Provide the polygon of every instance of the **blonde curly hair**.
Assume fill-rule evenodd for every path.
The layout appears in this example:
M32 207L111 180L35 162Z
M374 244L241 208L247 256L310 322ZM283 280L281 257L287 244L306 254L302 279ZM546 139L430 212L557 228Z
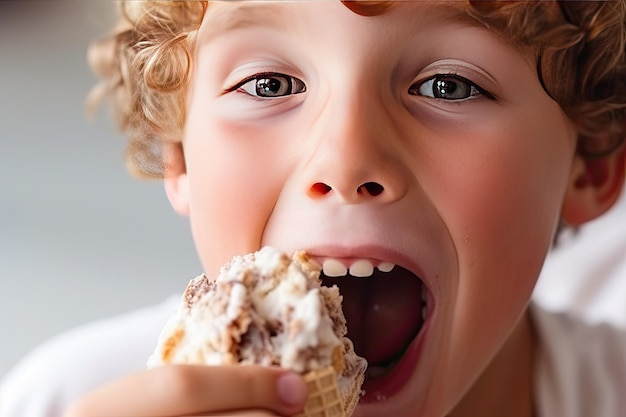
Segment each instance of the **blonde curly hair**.
M468 1L463 5L469 17L502 35L516 45L537 47L537 74L547 92L558 102L565 112L577 125L580 133L579 152L586 157L602 157L618 148L625 141L624 122L626 111L626 0L602 1ZM119 127L129 138L127 157L129 169L137 176L159 178L163 176L162 146L164 142L177 142L181 140L185 120L187 91L194 50L195 35L210 4L206 1L124 1L119 3L120 19L112 34L94 43L89 50L89 63L103 81L91 92L88 102L90 108L107 96L112 97ZM372 2L344 1L345 6L364 16L382 13L394 2Z

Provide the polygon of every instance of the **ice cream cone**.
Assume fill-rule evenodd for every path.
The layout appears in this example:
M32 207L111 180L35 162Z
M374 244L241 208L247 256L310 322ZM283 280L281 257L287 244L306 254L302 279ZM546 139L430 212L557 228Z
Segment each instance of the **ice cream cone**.
M359 373L351 380L350 386L344 388L340 388L342 395L343 405L345 417L350 417L353 413L362 395L362 385L364 381L365 376L364 371Z
M167 364L182 364L233 365L231 364L277 366L302 373L308 387L309 397L303 413L297 417L350 417L359 401L366 367L366 360L356 355L351 341L347 337L347 328L341 305L342 299L338 287L324 287L320 279L321 267L300 250L291 257L271 247L264 247L259 251L235 257L223 267L213 281L203 274L191 280L186 288L178 308L168 320L162 331L155 352L147 361L150 368Z
M344 400L339 391L337 384L337 376L333 367L328 365L328 367L308 372L304 377L307 384L308 392L308 398L303 412L295 417L346 417L344 409Z

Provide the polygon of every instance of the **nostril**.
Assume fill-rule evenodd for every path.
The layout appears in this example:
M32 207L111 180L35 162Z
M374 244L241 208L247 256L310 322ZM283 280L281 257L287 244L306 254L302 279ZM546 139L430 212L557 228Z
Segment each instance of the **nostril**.
M374 182L369 182L362 184L357 190L358 195L359 194L363 194L361 193L366 192L372 196L377 196L381 194L384 190L384 187L378 183Z
M329 186L321 182L317 182L312 185L310 189L310 194L316 196L321 196L325 195L331 191L333 189Z

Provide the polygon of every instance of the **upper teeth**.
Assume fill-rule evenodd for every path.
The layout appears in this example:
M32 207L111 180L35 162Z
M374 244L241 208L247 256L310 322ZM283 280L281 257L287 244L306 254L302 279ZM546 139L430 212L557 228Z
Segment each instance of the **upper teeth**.
M335 259L329 258L323 262L323 273L328 277L337 277L344 276L349 273L351 276L358 277L368 277L372 275L374 271L374 265L370 260L362 259L355 260L348 268L343 262ZM389 272L393 269L395 265L389 262L380 262L377 267L380 272Z
M393 269L395 265L393 263L387 262L382 262L378 265L378 269L382 272L389 272Z

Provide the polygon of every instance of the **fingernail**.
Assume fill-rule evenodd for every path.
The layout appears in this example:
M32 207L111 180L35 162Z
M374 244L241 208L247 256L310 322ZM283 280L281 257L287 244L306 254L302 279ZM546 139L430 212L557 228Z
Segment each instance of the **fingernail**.
M287 373L280 376L277 381L277 388L279 399L285 404L291 406L300 405L304 403L306 399L307 393L306 385L301 377L292 373Z

